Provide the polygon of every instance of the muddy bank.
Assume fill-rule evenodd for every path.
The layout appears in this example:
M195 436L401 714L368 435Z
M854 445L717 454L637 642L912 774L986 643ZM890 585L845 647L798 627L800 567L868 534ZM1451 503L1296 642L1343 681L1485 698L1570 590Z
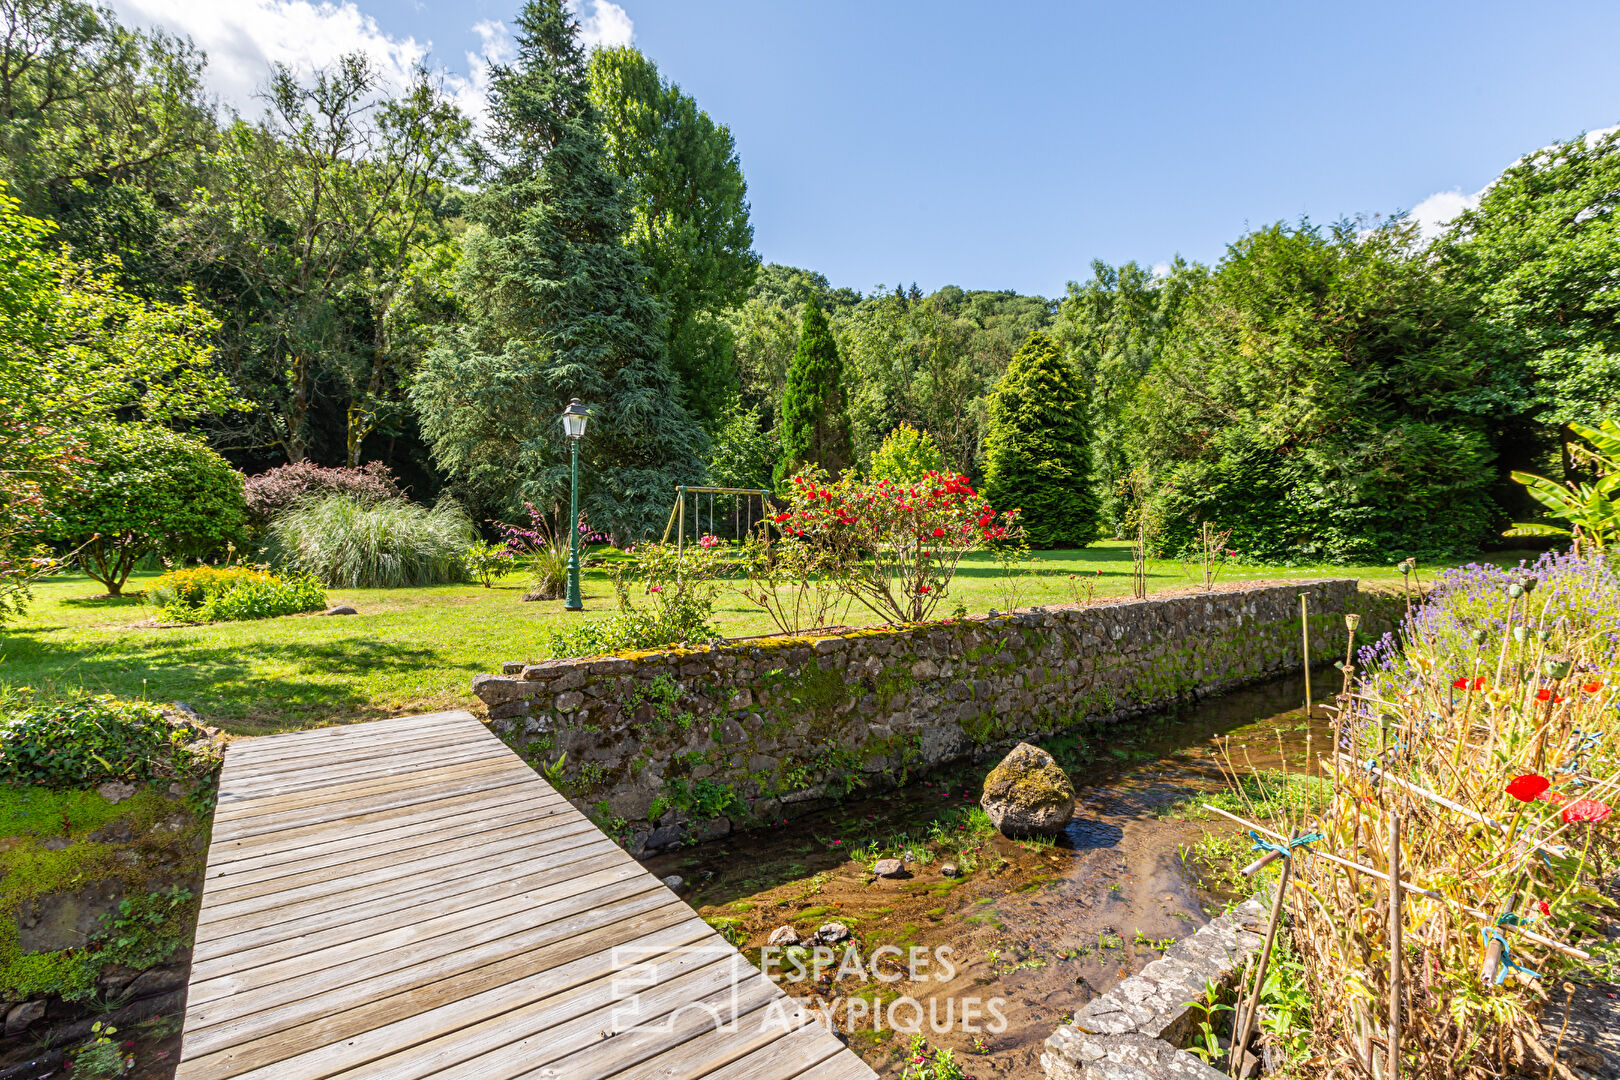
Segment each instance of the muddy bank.
M648 862L653 873L681 875L685 899L737 944L778 973L790 994L822 1003L864 1058L884 1075L899 1077L911 1050L907 1029L919 1018L930 1047L951 1049L970 1076L1038 1077L1041 1042L1074 1010L1158 956L1167 945L1201 927L1231 896L1228 858L1202 862L1193 852L1236 831L1181 812L1201 793L1225 788L1217 747L1222 745L1240 765L1299 768L1308 743L1324 746L1325 724L1304 722L1302 680L1294 678L1231 694L1137 724L1088 730L1044 742L1076 783L1076 819L1055 843L1016 842L997 835L976 807L982 778L994 761L931 776L922 783L769 830L686 849ZM803 943L803 951L762 950L784 925ZM871 869L880 858L901 858L906 867L901 877L875 877ZM1318 675L1315 687L1321 701L1331 681Z

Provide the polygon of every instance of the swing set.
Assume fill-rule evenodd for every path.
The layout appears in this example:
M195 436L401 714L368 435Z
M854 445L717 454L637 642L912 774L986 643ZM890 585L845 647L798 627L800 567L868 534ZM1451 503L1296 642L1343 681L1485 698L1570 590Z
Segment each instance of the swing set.
M675 532L678 556L683 551L687 527L687 500L691 496L693 529L698 533L702 533L702 496L708 495L708 534L716 535L715 495L732 496L733 506L733 540L739 542L750 533L755 523L766 519L766 500L773 494L767 489L749 489L721 487L677 485L675 489L676 496L662 541L668 543L671 531ZM758 517L754 516L754 501L757 497L759 510Z

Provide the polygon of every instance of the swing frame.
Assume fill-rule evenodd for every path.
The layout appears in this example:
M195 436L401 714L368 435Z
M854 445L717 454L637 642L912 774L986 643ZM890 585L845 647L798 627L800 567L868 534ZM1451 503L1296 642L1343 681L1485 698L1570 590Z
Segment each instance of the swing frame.
M713 497L717 495L758 496L761 500L761 516L763 520L766 501L774 494L768 489L758 489L689 485L676 485L675 490L676 498L661 542L668 542L671 531L675 530L678 556L683 552L686 527L686 495L700 496L707 493L710 497L709 518L712 533L715 519ZM701 526L701 505L694 504L694 525ZM742 537L739 500L737 507L738 540Z

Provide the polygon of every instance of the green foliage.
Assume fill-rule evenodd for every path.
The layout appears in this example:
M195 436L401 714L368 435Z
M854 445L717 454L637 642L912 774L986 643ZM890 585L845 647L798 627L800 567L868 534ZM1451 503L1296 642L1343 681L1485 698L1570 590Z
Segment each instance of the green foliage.
M551 656L580 656L649 648L706 640L717 635L711 621L715 591L713 579L722 569L718 553L690 543L678 555L674 545L648 543L637 546L632 567L614 566L612 576L620 610L615 614L548 635L547 649Z
M759 406L744 407L736 401L722 417L712 439L707 467L709 482L715 486L760 489L769 489L772 484L773 469L779 453L777 432L765 428L764 413Z
M1131 418L1133 458L1155 472L1155 500L1169 550L1185 550L1202 521L1233 529L1232 546L1250 559L1336 562L1447 554L1476 546L1491 521L1492 444L1477 414L1490 406L1481 386L1481 363L1459 340L1470 314L1416 246L1414 226L1397 222L1365 231L1345 222L1324 230L1307 222L1294 227L1279 224L1252 232L1233 244L1219 266L1193 290L1140 392Z
M323 609L326 605L326 595L321 583L306 573L279 575L254 567L218 567L202 566L168 573L158 579L144 596L145 601L160 608L164 619L183 622L207 622L265 618Z
M929 432L921 431L907 423L903 423L885 436L879 447L869 457L868 474L874 479L886 479L909 484L920 480L930 472L940 472L946 467L937 442Z
M165 961L178 949L190 934L194 921L193 894L185 887L175 886L171 890L127 897L120 901L116 911L102 917L102 925L93 937L90 946L95 953L98 965L117 964L140 970L149 968Z
M1620 184L1620 132L1597 137L1580 136L1535 150L1516 161L1482 191L1478 206L1459 215L1437 248L1445 278L1461 288L1479 320L1471 329L1471 345L1487 363L1487 377L1519 439L1528 424L1545 433L1562 424L1620 418L1620 296L1612 286L1612 269L1620 259L1620 215L1614 213Z
M915 1034L911 1038L907 1053L907 1062L902 1074L902 1080L965 1080L965 1073L955 1060L954 1051L948 1048L935 1049L930 1046L923 1035Z
M133 1063L133 1058L126 1058L120 1045L115 1039L118 1029L100 1021L94 1021L91 1028L92 1040L72 1050L70 1080L113 1080L124 1075Z
M667 803L689 820L706 821L744 810L744 805L731 788L720 782L706 778L693 781L682 777L666 777L663 789Z
M275 563L308 573L331 588L402 588L467 580L464 555L474 536L471 521L457 503L445 498L432 508L398 500L364 503L336 494L299 506L275 520L269 528L271 558Z
M1151 270L1132 261L1113 268L1099 259L1092 263L1092 277L1083 283L1071 283L1053 324L1052 333L1075 362L1086 385L1091 406L1093 435L1093 471L1107 533L1125 537L1128 511L1121 493L1133 465L1129 455L1132 411L1141 382L1153 366L1190 290L1208 273L1203 266L1190 266L1178 258L1163 279Z
M1079 376L1048 333L1036 331L1018 351L990 399L984 492L991 505L1003 510L1017 509L1029 545L1038 548L1081 547L1097 537L1098 500L1091 485L1088 405Z
M1546 507L1553 516L1569 523L1568 529L1541 523L1517 523L1503 535L1509 537L1574 536L1602 552L1620 542L1620 424L1608 419L1597 428L1572 421L1567 427L1592 446L1578 452L1579 459L1597 474L1592 483L1573 481L1562 485L1541 477L1517 471L1511 473L1514 479L1525 486L1531 496Z
M490 588L495 580L512 573L516 568L516 557L506 544L496 544L485 541L476 541L466 549L463 558L465 570L469 577L480 582L486 588Z
M243 476L200 440L148 424L100 424L87 431L88 459L76 464L74 482L46 501L55 518L48 535L76 551L80 566L117 596L138 561L153 553L179 559L208 557L243 542L246 518Z
M656 66L633 46L594 49L589 62L590 100L597 112L608 166L627 183L631 213L625 239L648 269L647 287L666 309L665 345L688 412L714 431L724 418L728 392L735 380L730 330L719 315L742 300L758 269L744 178L731 132L702 111L691 97L660 76Z
M776 487L782 487L790 477L810 466L818 466L837 476L852 462L852 451L840 353L820 304L813 297L804 307L798 344L786 376L779 428L781 454L772 476Z
M83 695L52 701L21 700L6 703L0 718L0 781L19 784L36 784L59 788L85 788L110 780L148 781L159 777L192 775L212 768L214 758L188 749L186 733L170 725L157 706L103 695Z
M492 70L490 143L499 166L467 204L468 230L458 287L471 319L428 353L413 383L411 399L436 462L494 508L512 512L526 500L542 507L567 502L570 472L568 446L556 418L572 396L591 404L594 418L580 446L581 508L594 526L611 532L619 544L659 531L672 487L697 480L704 434L680 403L680 387L666 360L663 309L642 284L646 269L622 239L630 220L630 203L611 170L587 87L587 59L563 0L529 0L516 19L516 59Z

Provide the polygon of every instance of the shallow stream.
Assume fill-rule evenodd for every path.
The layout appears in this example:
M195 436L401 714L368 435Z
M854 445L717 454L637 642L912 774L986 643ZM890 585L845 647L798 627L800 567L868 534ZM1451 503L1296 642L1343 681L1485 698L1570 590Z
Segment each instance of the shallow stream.
M1080 1006L1157 957L1168 944L1197 930L1231 898L1237 827L1184 814L1199 794L1227 787L1222 767L1298 770L1331 739L1322 712L1307 725L1301 677L1226 694L1177 711L1042 741L1075 781L1076 818L1054 844L1020 843L999 836L974 817L983 777L997 759L930 775L896 792L843 804L818 815L662 856L648 863L654 874L682 876L687 901L757 961L773 930L790 925L808 944L824 923L840 922L851 936L831 946L821 978L791 979L801 968L778 953L767 964L790 994L826 1005L853 1048L885 1077L900 1077L911 1054L908 1028L917 1017L930 1048L950 1048L967 1076L1037 1078L1042 1041ZM873 878L873 861L909 855L904 877ZM1329 700L1338 675L1330 669L1313 679L1318 702ZM907 970L912 947L923 962ZM955 863L960 876L946 876L945 863Z

